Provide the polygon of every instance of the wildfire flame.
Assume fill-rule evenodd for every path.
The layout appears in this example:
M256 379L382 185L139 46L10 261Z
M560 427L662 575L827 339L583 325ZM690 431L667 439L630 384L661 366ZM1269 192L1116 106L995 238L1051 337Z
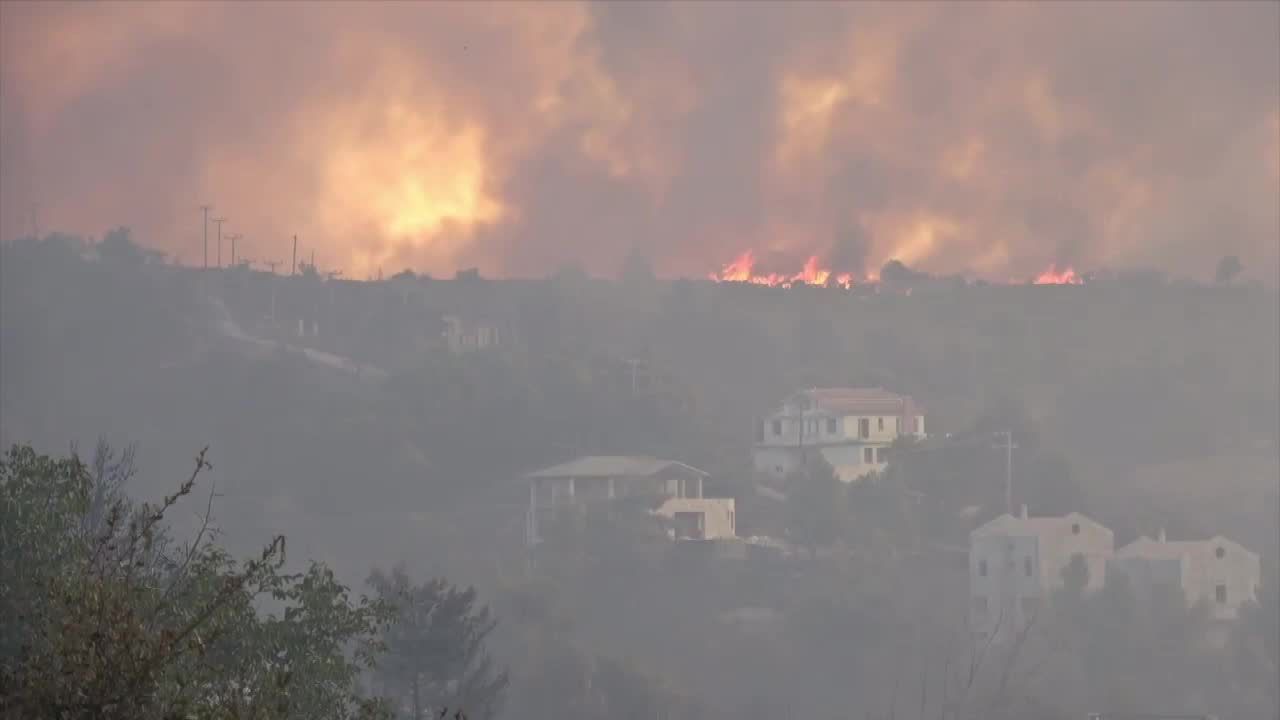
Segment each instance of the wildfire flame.
M1052 264L1049 268L1037 276L1032 282L1032 284L1039 285L1079 285L1084 284L1084 280L1069 266L1059 271L1056 264Z
M742 283L774 287L789 288L799 285L824 286L838 286L849 290L856 283L852 273L846 272L837 273L822 267L818 256L809 256L800 271L793 274L774 272L756 272L757 259L753 250L747 250L722 267L721 271L709 273L706 277L717 283ZM1084 285L1086 280L1069 265L1059 269L1056 262L1032 279L1030 285ZM869 273L864 277L865 281L873 284L879 281L877 274ZM1005 282L1011 285L1019 284L1018 280L1011 279ZM909 287L905 294L912 294Z
M834 278L834 283L847 289L851 287L854 281L851 273L843 273L833 274L831 270L822 268L818 256L812 256L807 259L800 272L790 275L774 272L759 275L753 271L756 261L753 251L747 250L722 268L719 273L709 273L708 278L716 282L736 282L788 288L798 284L825 286Z

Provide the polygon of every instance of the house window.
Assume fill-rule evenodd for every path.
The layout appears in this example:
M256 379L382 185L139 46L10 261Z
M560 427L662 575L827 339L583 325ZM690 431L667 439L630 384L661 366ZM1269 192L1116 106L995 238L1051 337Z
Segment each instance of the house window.
M869 447L864 449L864 464L873 464L873 449Z
M731 533L736 534L735 514L734 511L729 511L728 515L729 521L729 528Z
M1216 557L1219 559L1223 559L1225 556L1225 549L1222 547L1218 547L1215 552Z
M988 614L988 598L985 596L974 596L974 610L975 616L984 617Z
M878 421L878 430L882 432L885 428L884 418L879 416Z
M1028 577L1032 577L1033 567L1032 558L1028 556L1029 557L1024 558L1024 574Z
M1216 600L1218 604L1225 604L1227 601L1227 587L1223 584L1216 585Z
M888 449L882 447L876 449L876 459L877 463L883 463L887 462Z
M773 420L771 424L772 434L775 436L782 436L782 424L781 420Z
M827 430L828 434L836 434L838 431L838 423L837 419L833 418L829 418L827 421Z
M1072 527L1072 531L1073 535L1080 535L1080 525L1077 523L1073 523Z
M978 569L978 573L980 577L986 577L988 573L987 563L985 559L979 561Z
M859 437L864 439L869 437L870 433L870 423L869 418L859 418Z

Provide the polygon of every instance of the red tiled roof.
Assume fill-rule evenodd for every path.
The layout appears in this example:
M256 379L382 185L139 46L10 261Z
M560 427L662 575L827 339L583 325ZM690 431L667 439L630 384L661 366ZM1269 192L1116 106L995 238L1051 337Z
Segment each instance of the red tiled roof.
M818 409L835 414L848 415L888 415L913 416L923 414L911 397L892 393L880 388L812 388L801 393L809 398Z

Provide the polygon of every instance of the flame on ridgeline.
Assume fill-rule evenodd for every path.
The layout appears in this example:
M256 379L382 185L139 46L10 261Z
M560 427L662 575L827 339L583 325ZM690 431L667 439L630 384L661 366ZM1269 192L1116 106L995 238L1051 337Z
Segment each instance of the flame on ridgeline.
M1032 282L1032 284L1039 285L1080 285L1084 284L1084 280L1076 272L1073 268L1069 266L1059 270L1056 263L1051 265L1048 269L1039 274Z
M847 289L854 283L852 273L834 273L830 270L820 267L820 262L817 256L810 256L799 272L791 275L776 272L764 273L755 273L754 268L756 261L753 251L747 250L722 268L719 273L709 273L708 278L716 282L736 282L777 287L791 287L798 284L825 286L832 282Z
M754 251L747 250L722 267L721 271L709 273L707 277L716 283L741 283L774 287L789 288L800 285L851 288L856 283L853 274L848 272L836 273L822 266L818 256L810 256L799 272L792 274L777 272L761 272L756 270L757 260ZM1086 280L1070 265L1060 268L1054 263L1030 280L1028 284L1037 285L1084 285ZM879 282L878 274L868 273L863 280L874 285ZM994 281L998 284L1016 285L1023 281L1010 279L1006 281Z

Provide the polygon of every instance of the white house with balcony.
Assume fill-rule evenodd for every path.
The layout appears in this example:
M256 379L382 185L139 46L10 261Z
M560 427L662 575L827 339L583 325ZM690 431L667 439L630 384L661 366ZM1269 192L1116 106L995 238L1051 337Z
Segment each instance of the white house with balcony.
M500 346L506 342L506 333L495 323L480 321L469 321L457 315L446 315L441 318L444 328L442 335L449 351L455 355Z
M909 396L895 394L879 388L815 388L798 392L787 398L780 408L757 423L753 457L755 470L781 479L800 466L806 452L819 451L843 482L852 482L871 472L883 470L887 464L890 446L899 438L909 436L922 438L925 434L924 414Z
M972 531L970 539L970 565L971 593L970 626L976 637L987 638L994 632L1000 638L1025 627L1035 616L1052 591L1063 585L1063 572L1076 554L1082 557L1089 572L1087 589L1093 592L1105 584L1107 564L1115 552L1112 530L1078 513L1072 513L1059 517L1030 517L1024 505L1019 516L1004 514Z
M1196 541L1168 541L1163 530L1157 538L1141 537L1118 551L1113 562L1114 568L1126 575L1139 602L1150 602L1152 594L1161 591L1176 591L1183 596L1188 607L1203 604L1214 620L1233 620L1238 618L1241 607L1255 601L1261 574L1260 557L1246 548L1222 536Z
M611 506L614 501L626 498L647 499L651 504L651 512L668 520L675 539L710 540L736 537L735 501L731 498L707 498L703 496L703 484L707 474L701 470L679 462L643 456L585 456L572 461L534 472L524 476L529 486L526 541L531 546L542 541L541 531L556 513L567 508L586 509Z

